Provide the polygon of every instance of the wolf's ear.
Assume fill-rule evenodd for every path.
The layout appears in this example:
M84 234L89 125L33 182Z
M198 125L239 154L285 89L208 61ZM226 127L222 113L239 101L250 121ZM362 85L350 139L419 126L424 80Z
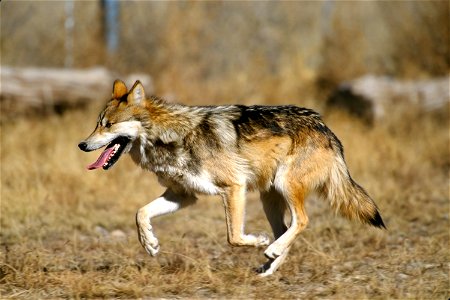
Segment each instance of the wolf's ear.
M115 99L119 99L123 97L127 92L127 88L124 82L118 79L114 81L113 88L112 97Z
M127 99L129 103L140 104L146 99L144 89L140 81L138 79L134 84L129 93Z

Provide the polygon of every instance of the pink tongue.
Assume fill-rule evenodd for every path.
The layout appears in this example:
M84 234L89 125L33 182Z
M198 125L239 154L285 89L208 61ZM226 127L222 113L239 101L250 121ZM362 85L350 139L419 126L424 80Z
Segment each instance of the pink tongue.
M97 160L97 161L87 166L87 169L90 170L96 169L102 167L105 163L114 149L114 147L109 147L104 150Z

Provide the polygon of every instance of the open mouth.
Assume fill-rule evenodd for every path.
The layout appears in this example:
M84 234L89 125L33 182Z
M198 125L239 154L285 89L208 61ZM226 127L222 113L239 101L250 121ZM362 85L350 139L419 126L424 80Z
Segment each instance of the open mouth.
M113 166L117 161L123 152L130 141L129 137L122 136L115 139L108 144L99 157L95 162L87 166L87 169L92 170L97 169L101 167L106 170Z

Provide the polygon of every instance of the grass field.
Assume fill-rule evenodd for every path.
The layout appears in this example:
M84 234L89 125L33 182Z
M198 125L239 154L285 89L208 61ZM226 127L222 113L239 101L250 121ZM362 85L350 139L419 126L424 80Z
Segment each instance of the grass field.
M61 116L3 119L1 125L1 243L0 287L2 298L234 298L310 298L357 299L391 298L446 299L450 296L449 283L449 135L448 112L421 114L412 112L401 116L392 115L372 128L367 128L356 120L336 113L325 116L325 120L344 144L348 164L355 180L365 187L378 204L388 229L383 231L347 221L333 214L327 203L312 198L306 203L311 223L295 243L286 262L274 276L262 279L255 276L253 268L264 262L263 249L230 247L227 243L223 208L220 198L202 196L196 205L180 212L154 220L154 229L161 242L161 253L155 258L148 256L139 244L135 230L135 211L163 192L153 175L137 168L127 156L109 171L86 171L85 166L97 157L98 153L83 153L77 149L77 143L93 129L98 111L94 106L84 111L71 111ZM269 232L269 227L256 194L249 194L247 232Z

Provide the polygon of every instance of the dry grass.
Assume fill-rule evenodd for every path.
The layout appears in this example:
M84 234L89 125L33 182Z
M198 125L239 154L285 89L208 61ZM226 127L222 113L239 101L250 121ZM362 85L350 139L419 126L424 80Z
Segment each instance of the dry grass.
M310 198L308 208L311 222L307 229L295 243L288 260L274 276L262 279L255 276L252 269L264 261L263 249L233 248L227 244L223 209L219 198L203 196L196 206L155 220L154 227L162 245L162 253L156 258L149 257L140 246L136 236L134 218L136 210L163 192L153 176L136 168L128 157L123 158L112 170L88 172L83 167L99 153L84 154L75 145L91 130L96 118L97 108L91 108L87 111L74 111L61 116L3 121L1 125L1 256L0 277L2 298L137 298L141 297L188 298L359 298L402 298L443 299L449 297L449 190L448 113L442 112L432 115L412 114L399 120L393 118L370 130L354 120L342 115L327 116L327 122L341 139L346 148L346 157L355 179L376 199L389 230L381 231L334 217L327 204ZM269 232L257 195L251 194L248 206L248 232Z

